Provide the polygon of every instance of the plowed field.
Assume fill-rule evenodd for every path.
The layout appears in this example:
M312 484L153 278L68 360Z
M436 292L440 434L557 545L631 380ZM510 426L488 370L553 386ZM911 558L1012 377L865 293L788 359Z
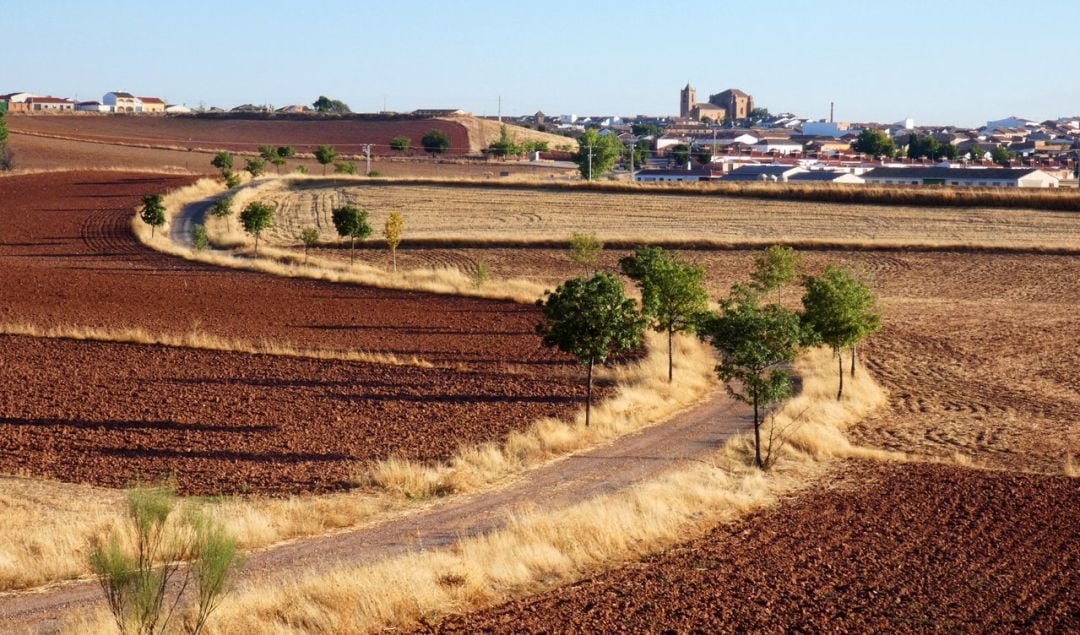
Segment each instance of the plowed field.
M1074 479L981 472L933 465L864 466L853 467L832 490L804 495L732 526L717 528L705 537L564 588L470 615L449 619L429 631L447 633L782 632L973 633L1066 633L1080 630L1080 487Z
M174 470L184 492L325 490L342 486L352 461L395 453L422 458L444 457L461 442L494 439L541 416L566 412L579 388L567 379L568 362L542 347L533 332L536 309L511 303L362 288L217 269L158 254L136 243L127 224L140 195L179 186L191 179L88 171L0 178L0 219L6 229L0 241L0 323L115 328L140 327L152 333L199 333L316 348L372 351L429 360L440 369L292 359L114 344L3 338L0 391L0 471L117 485L136 477ZM516 375L504 377L506 365L513 365Z

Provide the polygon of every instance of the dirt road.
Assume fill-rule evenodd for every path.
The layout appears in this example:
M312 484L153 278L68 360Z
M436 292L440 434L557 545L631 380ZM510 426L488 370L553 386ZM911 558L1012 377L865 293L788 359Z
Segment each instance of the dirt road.
M485 533L500 527L511 514L523 511L556 509L578 501L616 491L653 477L671 467L707 456L748 423L748 412L718 392L703 404L681 414L662 426L656 426L603 447L560 460L530 473L495 492L439 502L419 512L362 529L280 545L251 555L237 583L240 588L253 582L279 578L295 572L313 573L343 564L363 564L405 553L445 547L464 537ZM53 587L45 591L0 595L0 632L57 633L65 616L84 614L105 605L97 582L87 581Z

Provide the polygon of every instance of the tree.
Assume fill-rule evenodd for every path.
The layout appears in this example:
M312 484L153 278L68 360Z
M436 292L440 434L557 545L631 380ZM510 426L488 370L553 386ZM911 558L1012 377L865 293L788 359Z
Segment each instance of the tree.
M229 230L231 233L231 217L233 213L233 198L226 198L217 199L207 212L213 217L227 220Z
M146 195L142 197L142 206L140 210L140 217L142 221L151 226L153 239L156 228L165 224L166 220L166 212L161 195Z
M215 155L211 162L212 165L221 171L223 177L230 173L234 166L234 158L232 154L228 152L220 152Z
M189 511L179 522L169 522L175 505L172 490L162 487L132 489L128 492L127 513L127 536L112 535L91 540L89 563L106 597L108 607L122 633L154 634L168 632L170 622L192 582L193 617L187 632L198 634L204 630L207 619L220 605L235 569L240 563L236 540L228 534L221 524L211 520L198 510ZM175 586L174 599L169 602L170 586Z
M286 145L277 147L276 151L276 155L282 158L287 159L295 157L296 153L295 149L291 146Z
M197 251L203 251L209 247L209 238L204 224L194 224L193 229L193 240L194 246Z
M226 171L222 174L225 181L225 184L228 189L232 189L238 187L241 183L241 178L237 175L230 171Z
M501 127L500 139L490 144L488 150L491 155L498 157L503 157L517 155L521 153L521 149L509 136L507 125Z
M319 98L312 104L315 110L320 113L324 113L347 114L352 112L347 104L339 100L329 98L325 96L319 96Z
M752 274L753 287L762 292L777 291L776 302L780 302L780 288L796 279L800 260L799 254L792 248L777 245L773 245L754 255L754 270Z
M722 358L715 369L731 397L753 406L755 465L761 469L766 469L772 460L771 456L762 458L760 426L769 407L781 401L791 394L792 378L784 366L791 363L798 352L802 336L799 317L795 312L775 304L761 306L754 291L742 285L735 285L730 297L721 302L721 311L702 320L699 332L701 336L711 342Z
M658 247L642 247L633 254L620 260L620 267L625 275L636 281L642 295L642 314L651 319L652 327L657 331L668 335L668 376L669 384L673 379L673 337L675 332L694 332L699 314L706 312L708 305L708 295L703 282L706 271L701 267L692 265Z
M603 249L604 245L594 234L588 233L573 233L570 244L570 258L573 262L582 266L586 274L588 274L595 269L598 263L600 253Z
M759 123L765 120L771 119L772 115L767 108L761 107L753 108L748 115L748 119L753 123Z
M1016 157L1016 154L1007 150L1004 145L998 143L991 151L991 160L995 163L1004 166L1008 166L1010 162Z
M363 240L370 236L372 229L368 223L368 212L351 205L346 205L332 210L332 221L340 237L350 237L350 263L353 262L355 242L357 238Z
M586 403L586 427L590 426L594 367L597 362L605 364L609 357L640 346L645 320L636 310L634 301L627 298L622 282L611 273L598 272L590 278L580 277L565 282L553 292L547 292L537 303L542 309L543 320L536 327L546 346L554 347L577 358L580 363L588 366L588 383Z
M318 163L323 166L323 175L325 175L327 166L335 161L338 156L336 149L328 145L320 145L314 154Z
M852 145L852 149L860 153L875 157L883 157L892 158L896 152L896 148L894 140L882 131L870 129L864 129Z
M633 164L639 168L644 167L650 156L652 151L652 145L650 141L646 139L640 139L632 146L633 158Z
M270 145L264 145L259 147L258 151L260 156L264 161L271 162L273 158L277 157L278 155L275 147Z
M7 145L9 137L9 133L6 122L6 113L0 109L0 172L12 169L11 155L8 149Z
M639 137L644 136L659 136L663 134L664 128L656 124L650 123L636 123L631 125L631 133L635 136Z
M400 212L392 211L389 214L385 222L383 232L384 238L386 239L388 248L391 252L393 265L393 271L397 273L396 258L396 251L402 240L405 224L403 216Z
M334 164L336 174L356 175L358 172L358 167L356 163L345 161L339 161Z
M255 237L255 253L257 256L260 236L262 231L270 227L272 224L275 211L275 206L271 204L256 202L252 202L246 206L240 215L240 219L245 231Z
M986 152L982 149L980 147L977 143L974 143L970 146L968 154L969 158L972 162L980 163L984 160Z
M393 150L404 153L410 149L411 143L411 139L406 136L398 136L391 139L390 144L390 148Z
M681 167L686 165L690 158L691 154L691 149L689 145L684 143L680 143L672 147L669 152L669 155L673 161Z
M851 375L855 374L857 343L881 328L881 319L875 308L876 299L870 287L849 269L829 266L821 276L807 277L804 281L805 292L802 300L804 308L802 318L804 326L815 339L828 345L837 356L839 368L839 384L837 400L842 399L843 381L843 363L841 352L844 347L851 347Z
M617 160L624 152L623 146L616 135L601 135L594 129L589 129L580 137L578 152L573 155L573 161L578 165L581 177L591 180L596 180L609 173L614 167Z
M301 233L300 237L304 245L304 264L306 265L308 261L309 249L317 245L320 236L319 231L315 228L305 228Z
M446 133L437 129L432 129L421 138L421 143L426 152L430 153L434 159L436 155L446 153L450 148L450 139Z
M264 173L266 169L266 163L263 159L256 157L246 159L245 164L245 171L249 172L253 179L256 178Z

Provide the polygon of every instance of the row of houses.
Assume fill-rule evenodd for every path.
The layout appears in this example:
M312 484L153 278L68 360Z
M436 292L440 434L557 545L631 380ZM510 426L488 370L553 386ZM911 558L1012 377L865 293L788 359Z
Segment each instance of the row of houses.
M884 167L837 169L825 167L806 167L788 164L764 164L731 166L727 164L712 164L698 168L680 169L645 169L634 173L634 180L640 182L701 182L705 181L740 182L826 183L884 185L935 185L988 187L1057 188L1061 182L1058 178L1035 168L981 168L942 166L922 167Z
M140 96L121 91L114 91L105 94L101 101L79 101L61 97L41 96L26 92L20 92L0 95L0 110L8 112L42 113L85 112L112 113L142 113L153 114L176 113L189 113L193 110L183 105L170 105L160 98Z

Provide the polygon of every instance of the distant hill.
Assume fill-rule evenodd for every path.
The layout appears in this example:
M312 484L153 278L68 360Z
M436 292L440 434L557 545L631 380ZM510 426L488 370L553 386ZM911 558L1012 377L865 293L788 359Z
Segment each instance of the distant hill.
M501 126L506 125L510 137L517 143L528 141L544 141L548 143L550 151L564 147L570 151L576 151L578 146L577 141L570 137L537 131L532 129L510 124L504 124L470 115L460 115L446 118L446 120L459 124L467 130L469 136L470 152L477 153L485 149L501 138Z

